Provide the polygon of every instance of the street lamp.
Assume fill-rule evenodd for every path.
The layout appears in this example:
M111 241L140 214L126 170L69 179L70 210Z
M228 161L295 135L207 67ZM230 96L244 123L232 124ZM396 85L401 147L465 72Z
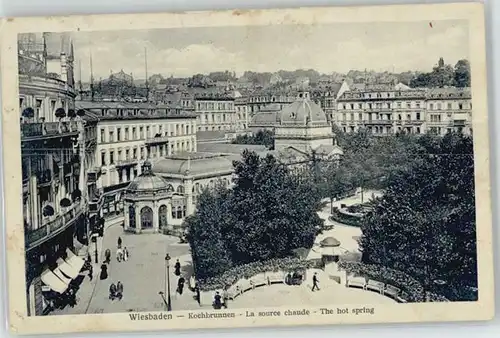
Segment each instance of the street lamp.
M165 287L167 295L167 311L171 311L172 310L171 305L170 285L169 272L169 262L171 258L169 254L167 253L165 257L166 271L166 277L165 281L166 281Z
M94 251L95 257L95 262L97 265L98 261L98 253L97 240L97 236L98 238L97 234L94 233L92 237L92 241L94 242L95 246L95 253Z

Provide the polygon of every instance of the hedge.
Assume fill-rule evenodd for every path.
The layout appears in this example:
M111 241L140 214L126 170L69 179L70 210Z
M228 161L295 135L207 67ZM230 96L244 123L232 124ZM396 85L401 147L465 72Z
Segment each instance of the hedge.
M198 281L201 290L208 291L218 290L230 285L234 285L237 281L243 278L251 278L251 277L264 272L293 271L313 268L316 267L316 262L312 261L307 261L292 257L286 257L288 258L273 259L266 261L253 262L248 264L242 265L229 269L220 276L213 277Z
M362 226L364 218L362 217L355 216L346 214L341 212L339 208L335 207L334 207L332 211L332 215L330 216L330 220L335 221L339 223L351 226L360 227Z
M346 270L346 272L376 280L383 283L392 285L400 289L408 295L408 302L424 302L424 288L419 282L410 276L402 272L379 265L373 265L356 262L339 261L339 268Z

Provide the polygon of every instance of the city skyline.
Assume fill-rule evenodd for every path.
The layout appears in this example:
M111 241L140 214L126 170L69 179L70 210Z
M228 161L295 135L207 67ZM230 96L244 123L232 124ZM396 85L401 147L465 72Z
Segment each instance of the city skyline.
M145 78L144 53L147 48L148 75L161 74L165 76L188 77L198 73L229 70L240 76L246 71L273 72L280 70L314 69L323 74L346 73L353 69L396 72L413 71L429 72L441 56L448 64L454 64L461 59L468 59L468 26L464 21L451 21L396 23L344 23L340 24L231 27L221 27L119 31L71 32L75 50L75 69L81 62L81 76L84 83L90 79L90 54L92 54L94 79L107 78L111 72L115 73L122 70L138 79ZM329 49L324 47L327 41L332 41ZM332 56L325 58L325 51ZM80 77L78 69L75 76Z

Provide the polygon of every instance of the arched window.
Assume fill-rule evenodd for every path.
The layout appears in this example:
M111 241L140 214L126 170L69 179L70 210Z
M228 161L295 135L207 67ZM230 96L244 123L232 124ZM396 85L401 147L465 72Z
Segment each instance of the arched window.
M166 205L161 205L159 209L159 227L162 228L166 227L167 225L167 217L168 209Z
M184 194L185 190L184 191L184 187L183 185L179 185L177 188L177 193L182 194Z
M167 187L167 191L170 192L174 192L174 188L170 183Z
M186 217L186 206L183 206L183 217Z
M129 206L129 227L133 228L137 228L136 227L135 209L134 206Z
M146 206L142 208L140 213L141 215L141 227L144 229L152 228L153 226L153 212L151 208Z
M183 210L182 206L178 206L177 209L177 217L178 219L182 219L183 217Z

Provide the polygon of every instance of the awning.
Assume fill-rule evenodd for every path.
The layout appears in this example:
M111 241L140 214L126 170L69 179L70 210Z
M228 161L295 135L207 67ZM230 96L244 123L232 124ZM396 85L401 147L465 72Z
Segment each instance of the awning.
M41 278L42 282L48 286L53 290L57 292L62 294L63 293L67 290L68 286L49 269L47 269L42 273Z
M79 274L79 270L75 269L73 266L66 262L61 258L58 258L56 262L58 265L58 267L64 274L72 279L75 279Z
M72 280L70 277L65 275L59 268L54 269L53 272L55 275L67 285L69 285Z
M71 265L74 270L77 271L77 275L78 275L84 264L84 260L76 255L69 249L66 250L67 257L65 261L70 265Z

